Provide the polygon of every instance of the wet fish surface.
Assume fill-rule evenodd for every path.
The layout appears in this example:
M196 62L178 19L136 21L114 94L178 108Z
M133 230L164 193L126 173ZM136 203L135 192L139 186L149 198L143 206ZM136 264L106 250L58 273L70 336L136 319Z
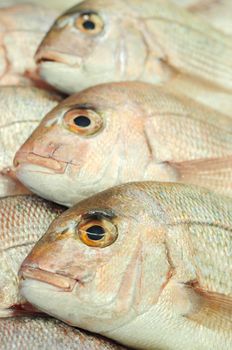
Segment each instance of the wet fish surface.
M37 5L27 4L13 5L8 1L8 7L0 7L0 85L28 85L32 84L32 80L29 78L33 78L35 85L39 79L37 72L36 71L37 67L34 61L34 55L39 44L42 39L58 14L55 10L48 9Z
M125 182L150 180L163 181L172 181L197 184L231 196L232 170L232 126L231 119L216 112L203 108L187 99L181 99L168 93L164 89L156 87L150 84L129 82L99 85L72 96L62 102L45 117L39 126L17 153L14 161L16 174L18 178L27 188L43 197L70 207L78 201L107 188Z
M2 349L9 350L15 349L20 350L77 350L126 350L126 348L116 344L106 339L92 335L83 331L73 328L62 323L57 320L49 318L40 318L36 318L0 319L0 341Z
M21 267L21 293L31 303L43 311L68 323L109 337L125 345L144 350L148 349L173 350L185 349L194 350L230 350L232 340L232 286L231 281L232 253L232 200L197 187L170 183L145 182L125 184L105 191L83 201L66 211L53 222L44 236L35 246Z
M74 93L88 87L101 83L116 81L133 81L138 80L167 86L170 90L193 99L212 108L231 116L232 106L232 48L231 37L226 35L207 24L204 20L167 0L142 1L138 0L124 0L116 1L88 0L77 5L58 18L42 42L36 54L36 59L39 65L40 74L43 79L62 91L69 93Z
M26 301L19 295L18 288L18 270L23 260L38 240L46 231L51 222L64 210L61 206L46 201L38 197L30 195L26 195L24 196L18 196L8 197L0 199L0 316L11 314L10 308L19 305Z

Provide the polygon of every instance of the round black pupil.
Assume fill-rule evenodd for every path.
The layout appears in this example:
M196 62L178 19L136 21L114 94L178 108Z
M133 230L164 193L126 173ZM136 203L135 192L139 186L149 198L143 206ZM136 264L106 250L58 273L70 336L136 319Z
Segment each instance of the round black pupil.
M83 27L87 30L94 30L95 28L95 23L94 22L90 20L85 20L87 21L83 22Z
M94 240L99 240L103 238L105 234L105 230L100 226L98 225L94 225L90 227L86 230L86 231L89 239Z
M84 116L79 116L75 118L74 121L75 125L79 126L80 127L88 127L91 123L90 119L88 117Z

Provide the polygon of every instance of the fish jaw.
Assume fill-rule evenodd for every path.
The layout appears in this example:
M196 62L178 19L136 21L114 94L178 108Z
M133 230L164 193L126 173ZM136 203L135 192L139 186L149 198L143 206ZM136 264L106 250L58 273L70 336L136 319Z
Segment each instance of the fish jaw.
M63 200L64 196L69 190L68 186L66 186L66 182L63 181L63 177L66 173L57 173L51 169L41 166L34 164L25 163L20 165L16 168L16 175L20 182L21 182L29 189L33 192L44 198L66 206L71 206L72 202L69 197L66 201ZM56 193L54 197L53 186L51 189L51 182L56 184ZM70 180L69 185L73 186L72 180Z
M66 290L60 287L62 283L62 281L58 287L54 285L59 283L52 278L53 284L34 279L31 273L30 279L25 276L25 279L22 279L20 285L20 293L27 301L39 310L56 318L70 325L84 329L104 335L105 332L112 331L119 326L120 327L125 321L115 319L113 314L104 309L92 307L90 301L88 306L78 298L78 292L84 288L84 284L78 283L75 284L73 289ZM134 318L134 314L130 312L127 319ZM36 278L38 278L37 274Z
M77 92L90 86L90 83L86 84L85 80L80 80L79 73L80 69L78 68L71 67L64 63L53 61L42 61L39 65L39 73L40 77L48 83L53 86L57 89L65 93L70 94Z

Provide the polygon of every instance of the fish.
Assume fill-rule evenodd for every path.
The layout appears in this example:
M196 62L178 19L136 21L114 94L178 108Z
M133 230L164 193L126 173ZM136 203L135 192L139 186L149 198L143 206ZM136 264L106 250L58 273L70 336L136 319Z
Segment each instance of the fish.
M22 313L23 314L28 305L25 300L20 294L18 288L18 271L21 264L34 245L45 232L53 220L64 211L64 208L56 204L44 200L34 195L20 195L16 196L10 196L0 199L0 318Z
M168 0L143 1L139 0L120 0L116 2L112 0L87 0L68 10L57 19L41 43L35 56L41 78L57 89L69 94L75 93L86 88L102 83L125 81L141 81L166 86L171 92L175 91L178 95L185 96L231 117L232 105L232 48L231 37L214 28L204 20Z
M0 7L0 85L38 85L42 83L37 72L37 67L34 60L34 55L39 44L58 14L58 11L41 7L43 6L28 4L19 4L13 5L8 1L8 7Z
M126 350L126 348L116 344L102 337L92 335L81 330L76 329L66 325L52 318L41 318L23 317L25 318L5 319L0 319L0 341L2 349L8 350L12 350L13 348L23 350L48 350L50 349L63 350Z
M31 191L45 198L67 206L71 206L93 194L113 186L126 182L152 180L190 183L205 186L211 189L232 196L232 123L230 118L208 109L203 108L189 100L172 95L163 88L140 82L117 83L104 84L87 89L64 100L56 107L48 113L34 132L16 153L14 160L14 168L16 176L20 182Z
M145 350L177 350L181 349L196 350L230 350L232 339L232 286L231 282L232 266L232 199L225 196L221 196L202 188L183 184L150 182L139 182L120 185L97 194L79 203L63 213L53 221L46 233L36 245L24 261L20 269L20 291L25 298L38 309L71 325L103 335L129 347Z
M55 107L62 98L59 94L42 90L34 87L8 86L2 86L0 89L0 107L1 111L0 118L0 197L3 197L12 194L26 193L27 190L18 181L15 177L12 169L14 156L20 146L29 136L39 123L42 117L53 108Z

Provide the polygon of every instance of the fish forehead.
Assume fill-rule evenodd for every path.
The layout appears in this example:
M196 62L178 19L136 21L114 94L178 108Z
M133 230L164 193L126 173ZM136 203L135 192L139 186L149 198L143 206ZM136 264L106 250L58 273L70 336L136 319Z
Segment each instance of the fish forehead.
M156 0L152 2L148 1L134 0L120 0L116 2L112 0L107 1L101 0L86 0L66 11L65 14L69 14L71 15L79 12L91 10L101 11L111 13L117 14L117 16L128 15L136 17L151 17L151 12L156 10L160 13L164 13L166 12L161 10L166 7L175 9L177 7L169 1L163 0ZM181 10L178 6L178 10L181 11Z
M156 203L160 203L160 205L164 205L175 213L181 210L187 213L191 213L196 217L201 214L200 206L201 207L206 209L202 211L202 217L210 211L212 211L216 218L223 216L227 217L231 208L232 203L231 199L224 196L219 196L208 190L199 187L174 183L166 183L150 181L144 182L133 182L117 186L106 190L80 202L71 208L65 213L62 215L70 215L70 213L75 212L80 215L81 211L89 210L92 208L106 208L111 209L115 208L119 213L123 214L123 207L127 207L128 211L136 213L143 206L149 210L149 206L146 204ZM221 206L223 212L217 212L217 210ZM195 204L199 205L193 211Z
M107 1L101 0L86 0L64 12L65 15L72 15L77 13L81 13L81 12L93 10L98 11L96 10L101 10L114 13L115 10L122 10L118 12L118 14L123 13L124 13L126 7L127 11L129 11L129 6L127 1L121 0L120 0L116 2L112 0Z
M130 183L111 188L104 191L80 202L73 207L69 209L53 222L43 239L50 241L49 232L59 233L64 229L77 226L82 216L89 214L99 213L116 219L116 222L127 220L131 220L135 223L142 224L149 218L153 219L155 229L166 226L175 226L188 224L213 225L229 229L231 224L230 217L230 212L232 204L230 199L222 196L218 196L213 194L209 191L192 186L170 183L143 182L145 183Z

